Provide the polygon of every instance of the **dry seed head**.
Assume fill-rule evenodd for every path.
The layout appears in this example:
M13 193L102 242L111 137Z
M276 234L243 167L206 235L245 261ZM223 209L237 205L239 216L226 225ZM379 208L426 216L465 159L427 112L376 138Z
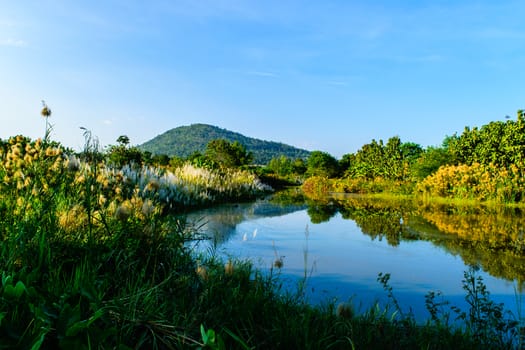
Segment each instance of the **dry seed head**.
M101 194L102 195L99 195L98 203L100 206L104 206L104 205L107 201L106 197L105 196Z
M45 156L46 156L50 157L55 155L55 153L54 148L50 147L46 148L45 152Z
M80 161L74 156L70 156L68 159L67 167L69 171L74 172L78 171L80 168Z
M12 147L12 154L17 157L20 156L21 152L19 147L17 146L19 145L14 145L16 146Z
M24 179L24 175L22 171L21 170L17 170L13 175L13 179L17 180L20 179Z
M53 164L51 169L54 171L56 171L62 168L64 164L61 158L56 158Z
M274 260L274 267L279 268L277 269L281 269L283 267L284 263L282 258L281 258Z
M82 173L81 175L77 176L75 180L75 183L78 184L83 184L85 181L85 177Z
M197 275L203 280L207 280L208 278L208 273L206 267L200 265L200 266L197 267L196 270Z
M155 207L150 199L148 199L143 203L142 208L142 214L147 217L151 215L154 212L155 208Z
M156 179L151 179L153 180L150 180L145 189L147 191L156 191L160 188L160 184L159 183Z
M342 302L340 303L339 303L336 309L336 316L339 317L346 319L349 319L353 317L353 308L351 304L347 302Z
M88 219L87 214L83 206L77 204L70 208L66 210L61 212L58 219L59 221L59 225L64 229L70 231L75 230L85 225Z
M43 107L41 111L41 115L45 118L47 118L51 116L52 112L50 108L49 108L45 102L46 101L42 101Z
M234 271L234 265L232 261L230 259L225 265L224 267L226 276L227 275L232 275Z
M130 217L131 213L131 205L127 201L123 203L116 209L115 216L118 220L123 221L127 220Z

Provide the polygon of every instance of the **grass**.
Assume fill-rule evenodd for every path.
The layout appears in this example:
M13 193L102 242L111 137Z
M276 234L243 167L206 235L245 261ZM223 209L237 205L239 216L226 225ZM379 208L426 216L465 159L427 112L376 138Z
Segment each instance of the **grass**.
M441 349L510 348L521 345L507 340L506 334L517 334L518 326L496 305L491 303L481 281L465 278L474 311L464 314L465 327L457 327L446 322L438 311L427 324L417 324L410 315L389 312L396 309L394 294L384 274L380 280L392 298L392 306L383 309L377 305L360 315L355 314L350 306L328 303L318 307L310 306L299 293L286 292L282 287L277 266L268 274L263 274L246 261L221 261L212 254L196 255L189 243L202 238L186 227L183 217L168 214L166 200L157 192L163 185L151 185L152 178L126 176L106 169L94 147L87 147L90 162L74 160L65 150L47 140L36 141L18 137L1 144L0 189L0 348L43 349L178 349L194 348L225 349ZM431 310L439 310L430 298Z

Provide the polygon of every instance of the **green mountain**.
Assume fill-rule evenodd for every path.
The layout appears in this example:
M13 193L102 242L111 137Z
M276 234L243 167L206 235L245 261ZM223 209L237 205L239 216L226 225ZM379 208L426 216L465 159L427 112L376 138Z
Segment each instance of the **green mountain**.
M247 150L254 154L254 164L266 164L273 158L283 155L293 159L298 158L302 158L306 159L311 152L281 143L257 139L245 136L239 133L234 132L214 126L205 124L193 124L188 126L183 126L172 129L142 144L138 148L144 151L148 151L154 154L163 154L185 158L197 151L201 153L205 151L207 145L211 140L218 139L225 139L231 142L237 141L247 148Z

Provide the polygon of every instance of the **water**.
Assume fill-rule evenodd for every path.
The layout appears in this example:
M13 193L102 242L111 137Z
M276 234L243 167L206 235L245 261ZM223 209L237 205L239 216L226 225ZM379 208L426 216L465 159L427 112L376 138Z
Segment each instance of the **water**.
M440 291L451 304L466 308L462 283L464 271L470 269L464 259L471 261L471 257L463 257L464 252L479 254L476 249L456 248L449 234L437 233L421 224L421 216L406 215L406 210L395 207L394 211L370 208L355 220L348 218L348 213L356 208L337 205L332 202L325 205L313 202L285 204L268 201L258 201L254 203L226 205L193 213L187 219L204 224L201 231L214 237L218 253L224 256L251 260L258 269L278 273L287 290L294 290L301 281L306 281L305 290L307 300L315 305L328 301L350 301L363 312L376 302L384 305L388 302L387 294L377 279L379 273L389 273L391 277L389 283L404 312L412 311L418 320L424 320L430 317L425 307L425 294L431 291ZM481 267L477 273L482 277L494 301L504 303L506 308L517 314L525 305L517 290L523 276L508 277L494 276L483 269L483 257L475 266ZM283 266L279 269L272 266L277 259L282 259ZM386 234L392 226L396 237ZM520 272L521 265L512 270ZM374 216L377 222L369 222ZM520 265L523 261L515 261Z

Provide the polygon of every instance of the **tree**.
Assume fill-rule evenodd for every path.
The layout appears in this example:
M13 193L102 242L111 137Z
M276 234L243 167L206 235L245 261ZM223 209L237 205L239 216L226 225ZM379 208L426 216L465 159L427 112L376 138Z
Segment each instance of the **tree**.
M348 154L344 154L342 157L339 161L339 168L342 173L346 173L348 169L350 169L353 164L354 164L355 160L355 154L350 153Z
M296 158L292 163L292 171L294 174L303 175L307 170L307 166L304 159L302 158Z
M339 171L338 161L334 157L329 154L325 152L319 151L313 151L310 155L307 162L307 174L310 176L321 176L329 178L337 177Z
M119 145L124 146L125 146L129 145L130 141L129 137L126 135L122 135L118 137L116 141Z
M377 141L373 140L368 144L363 145L361 149L358 150L356 154L350 154L344 155L340 162L346 176L356 178L374 179L379 177L391 180L404 180L409 174L410 164L414 163L422 152L421 146L412 142L402 143L398 135L388 139L385 145L382 140Z
M210 160L215 163L225 167L238 167L248 165L253 161L253 154L247 151L245 147L236 140L232 143L224 139L217 139L209 142L206 147L205 156Z
M453 158L452 156L445 147L428 147L411 166L412 173L417 179L421 180L434 173L438 170L441 166L449 164L453 164Z
M271 159L267 166L269 170L270 170L274 173L280 176L287 176L291 174L293 170L292 169L292 160L287 157L283 155L279 156L281 157L273 158Z
M518 120L494 121L479 128L477 127L472 128L466 127L460 136L455 135L449 141L449 147L450 151L458 163L470 165L477 163L484 165L492 164L497 166L508 167L514 164L521 164L525 159L525 116L523 111L519 109L517 119Z
M125 135L121 135L116 140L119 145L113 145L109 146L107 153L107 158L110 163L118 167L121 167L125 165L130 164L142 165L144 158L143 153L136 147L129 147L130 139Z

